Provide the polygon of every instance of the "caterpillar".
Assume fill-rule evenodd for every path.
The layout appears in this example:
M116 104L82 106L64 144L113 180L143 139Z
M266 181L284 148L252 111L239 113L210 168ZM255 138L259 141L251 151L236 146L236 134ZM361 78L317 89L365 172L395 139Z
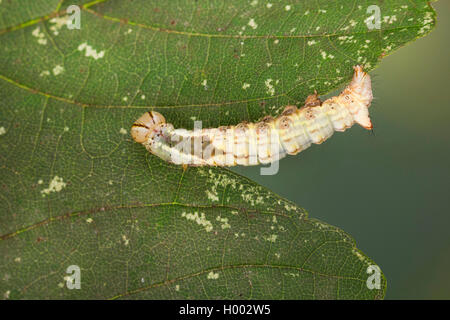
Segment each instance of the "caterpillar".
M349 85L337 96L332 97L322 102L316 92L306 98L304 106L300 108L290 105L285 108L281 115L275 118L267 116L257 123L242 122L235 126L225 126L214 128L187 130L183 129L175 129L173 125L166 122L164 116L157 112L153 111L146 112L132 125L131 132L132 137L135 141L144 145L149 152L171 163L194 166L216 166L253 165L269 163L279 160L288 154L294 155L309 147L312 143L320 144L330 137L335 131L343 132L355 123L370 131L373 127L369 116L368 109L373 98L370 77L359 65L354 67L353 77Z

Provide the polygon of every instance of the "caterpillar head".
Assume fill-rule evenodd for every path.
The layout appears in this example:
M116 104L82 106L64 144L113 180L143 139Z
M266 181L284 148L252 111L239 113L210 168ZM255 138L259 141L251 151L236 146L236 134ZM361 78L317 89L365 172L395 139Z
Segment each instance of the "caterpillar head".
M144 113L141 117L136 120L132 126L131 130L131 134L134 140L139 143L145 143L148 139L151 133L160 130L159 126L167 121L165 119L160 113L152 111Z

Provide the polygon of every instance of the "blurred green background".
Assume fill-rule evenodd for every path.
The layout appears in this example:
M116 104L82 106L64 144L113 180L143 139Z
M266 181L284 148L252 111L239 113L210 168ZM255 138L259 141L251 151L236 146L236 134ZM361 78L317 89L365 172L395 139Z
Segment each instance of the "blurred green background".
M314 146L296 156L291 156L281 161L278 174L271 176L260 176L259 167L238 167L233 170L256 181L306 209L310 216L342 228L356 240L357 246L380 266L388 281L386 299L450 299L450 95L450 1L440 1L433 4L438 16L437 26L431 34L414 42L386 57L377 69L371 72L375 99L370 110L375 136L357 126L344 133L337 133L321 146Z

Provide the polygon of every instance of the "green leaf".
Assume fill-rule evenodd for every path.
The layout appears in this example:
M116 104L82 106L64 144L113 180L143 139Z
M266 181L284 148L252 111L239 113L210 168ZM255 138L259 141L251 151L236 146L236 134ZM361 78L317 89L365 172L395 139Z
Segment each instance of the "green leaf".
M192 128L194 119L202 120L204 126L235 124L244 120L254 121L267 114L277 115L287 104L301 104L306 96L315 90L324 94L347 82L352 74L352 66L361 62L369 70L376 66L381 57L430 31L434 25L435 13L426 2L393 0L377 3L381 10L381 29L369 30L364 22L369 16L365 9L375 1L275 1L270 8L267 1L67 1L4 1L0 2L0 189L0 294L5 298L169 298L322 299L379 299L384 297L387 282L381 274L381 288L370 290L366 285L368 265L376 264L357 249L353 240L341 230L308 217L303 209L245 178L221 168L183 168L168 164L149 154L129 137L129 129L134 120L148 109L157 110L176 126ZM81 5L81 30L69 30L65 25L65 9L72 4ZM66 269L72 265L80 266L81 289L68 290Z

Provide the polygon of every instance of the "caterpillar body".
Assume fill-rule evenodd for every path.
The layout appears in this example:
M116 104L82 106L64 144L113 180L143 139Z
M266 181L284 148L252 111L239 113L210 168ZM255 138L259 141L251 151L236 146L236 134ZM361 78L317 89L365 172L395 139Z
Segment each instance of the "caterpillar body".
M307 148L313 143L319 144L326 140L336 131L344 131L356 123L369 130L373 128L369 115L368 109L373 99L370 76L364 72L361 66L355 66L352 81L339 95L321 102L316 93L307 97L304 106L299 109L295 106L287 106L279 117L274 118L267 116L262 121L255 123L243 122L235 126L225 126L214 128L188 130L184 129L176 129L158 112L150 111L144 114L132 125L131 134L135 141L144 145L149 152L169 162L182 165L201 166L224 166L264 164L279 160L289 154L294 155Z

